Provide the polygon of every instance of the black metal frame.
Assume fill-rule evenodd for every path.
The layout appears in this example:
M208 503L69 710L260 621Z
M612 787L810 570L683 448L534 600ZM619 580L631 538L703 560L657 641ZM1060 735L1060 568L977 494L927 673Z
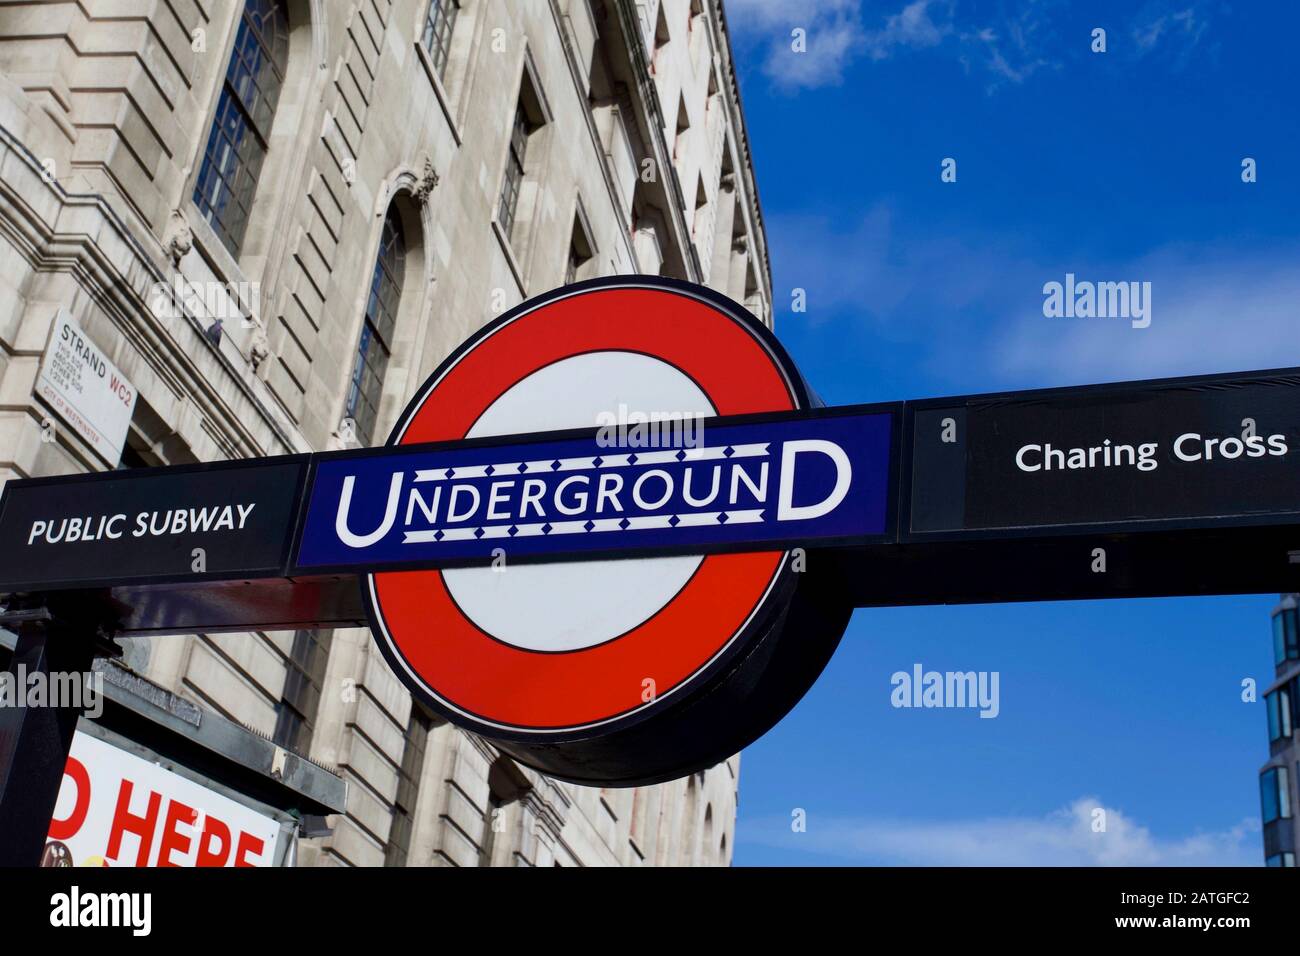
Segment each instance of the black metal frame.
M820 419L863 414L891 415L886 528L883 534L810 541L778 537L710 548L666 546L518 557L519 562L811 548L810 562L826 568L825 577L778 573L776 600L766 601L751 628L775 636L791 607L815 624L804 639L819 645L815 654L793 657L798 641L770 639L760 655L750 653L738 667L752 667L759 691L741 708L723 695L672 703L681 720L690 706L731 727L717 759L757 736L790 707L792 690L785 670L796 668L805 687L835 647L851 606L1300 591L1300 508L1272 513L991 529L911 532L916 414L929 410L1195 387L1220 388L1244 380L1300 385L1300 368L1284 369L825 408L819 404L770 330L749 319L746 324L785 375L799 411L713 418L715 425ZM404 429L441 373L501 325L560 298L604 287L646 287L689 295L743 320L746 313L726 298L688 283L650 277L589 280L531 300L492 321L451 354L409 403L384 448L170 467L168 475L244 470L278 464L301 464L277 567L112 580L70 580L16 590L0 620L18 626L20 638L10 667L25 664L29 671L88 671L95 656L116 651L110 640L116 633L166 633L169 620L184 632L196 630L338 626L366 621L361 581L376 571L484 564L488 559L304 568L296 563L319 462L594 437L599 427L399 446ZM32 864L39 857L78 715L75 708L0 708L0 863ZM608 783L610 776L589 778L581 760L548 751L563 733L540 745L510 733L493 735L503 750L573 780ZM663 750L662 729L644 727L647 717L633 714L620 722L619 740L599 743L612 755ZM151 470L25 480L22 486L135 480L159 473ZM647 777L639 766L621 766L622 783L646 783L677 775L661 752L662 767ZM1110 567L1106 574L1091 573L1087 557L1095 547L1106 548ZM295 614L311 620L269 620L274 613ZM0 496L0 517L19 482ZM720 657L705 670L734 666ZM205 626L204 612L218 621L215 628Z
M0 867L33 866L40 860L81 709L73 706L0 707ZM33 603L8 609L0 618L0 622L17 628L18 639L6 672L16 675L21 666L27 675L44 674L48 682L55 673L89 673L95 657L121 653L111 640L114 631L113 608L78 600L76 595L64 595L59 603Z

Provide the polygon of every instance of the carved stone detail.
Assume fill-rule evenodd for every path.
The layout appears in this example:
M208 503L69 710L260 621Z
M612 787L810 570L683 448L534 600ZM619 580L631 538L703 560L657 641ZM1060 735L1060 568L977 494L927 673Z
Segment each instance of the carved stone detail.
M172 209L163 240L163 247L174 266L178 266L181 260L193 247L193 232L184 213L177 209Z
M418 205L424 205L432 192L440 182L440 178L429 158L425 156L423 173L414 191L414 196Z

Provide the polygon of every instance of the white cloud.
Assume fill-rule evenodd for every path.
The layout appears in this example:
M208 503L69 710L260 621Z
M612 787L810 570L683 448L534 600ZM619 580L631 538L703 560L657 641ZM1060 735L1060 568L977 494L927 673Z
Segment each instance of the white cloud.
M974 63L993 76L990 91L1007 82L1019 83L1050 62L1036 54L1047 11L1056 0L1045 3L1023 0L993 25L958 29L958 0L906 0L895 11L873 19L863 13L861 0L808 0L798 4L782 0L728 0L726 7L733 31L742 41L762 50L763 70L776 87L791 91L840 84L848 66L862 56L876 63L893 59L901 53L936 48L949 43L961 63ZM791 31L797 28L805 31L806 51L795 52Z
M729 19L737 29L746 29L756 24L766 27L796 23L800 20L810 18L816 19L829 14L839 14L858 11L861 0L803 0L798 4L793 4L788 0L724 0L724 7Z
M1132 37L1137 48L1141 51L1147 51L1155 47L1163 33L1167 18L1162 16L1152 21L1134 26L1132 33Z
M848 230L837 229L827 218L815 215L771 215L768 220L768 235L777 272L776 281L784 287L807 289L811 309L798 320L817 324L832 321L870 322L877 333L913 332L932 338L935 331L947 336L967 310L996 314L1005 311L1014 277L1039 275L1043 270L1017 252L1018 244L989 233L969 241L942 228L931 228L916 236L896 226L896 213L889 202L874 204L857 224ZM927 316L924 326L916 325L917 315Z
M1200 43L1208 28L1208 17L1203 7L1197 3L1185 8L1176 10L1166 9L1158 14L1148 11L1136 21L1131 31L1133 42L1140 56L1150 53L1160 47L1170 47L1179 66L1183 65L1191 54Z
M931 17L930 8L932 0L913 0L899 12L888 17L883 28L866 34L866 47L872 60L883 60L892 55L896 49L903 48L920 49L939 45L952 30L950 19L951 7L947 12L948 16L937 25Z
M1020 84L1043 68L1056 67L1060 64L1041 55L1040 50L1060 47L1050 36L1051 30L1048 14L1054 3L1027 3L1010 14L1003 16L997 23L962 33L963 61L969 66L972 57L992 76L986 90L991 93L1005 83Z
M764 50L763 71L776 86L790 91L838 84L843 79L843 72L864 42L860 0L806 0L798 5L782 0L730 0L724 5L732 30L743 40L755 44ZM795 52L794 29L803 29L804 50Z
M772 215L767 225L779 289L803 288L807 291L808 313L778 318L816 328L818 336L842 337L851 333L860 341L917 342L926 358L920 370L938 380L936 386L968 391L1073 385L1183 375L1254 370L1294 364L1287 349L1300 322L1300 242L1173 244L1125 259L1067 255L1044 260L1025 239L988 232L974 236L939 227L902 229L889 203L874 205L856 225L844 231L820 216ZM1045 318L1043 284L1065 281L1066 272L1093 282L1151 282L1151 326L1137 329L1126 319Z
M975 74L987 78L986 91L992 93L1006 85L1019 85L1041 71L1061 68L1065 60L1090 56L1087 43L1055 34L1056 11L1067 9L1062 0L1006 0L988 22L988 7L969 0L905 0L889 14L864 13L862 0L725 0L731 30L742 44L759 51L764 72L777 88L795 91L839 84L854 61L863 58L880 64L908 52L939 48ZM1205 47L1211 16L1208 0L1151 0L1131 15L1127 26L1115 23L1115 55L1140 58L1155 54L1167 59L1175 70L1183 68L1197 51ZM794 52L791 30L805 30L806 51ZM1126 29L1130 40L1126 45L1118 38Z
M895 13L884 16L878 29L867 29L860 0L807 0L798 4L782 0L728 0L726 8L732 29L743 39L765 48L763 71L776 86L791 91L839 84L847 67L854 59L864 54L874 61L886 60L899 51L937 46L951 31L952 0L910 0ZM803 29L806 48L801 52L795 52L792 30ZM931 12L937 8L943 15L937 23Z
M1108 808L1095 797L1081 797L1067 806L1039 817L996 817L932 822L890 819L820 818L813 811L808 814L806 832L792 833L788 817L741 822L737 838L743 843L816 853L843 860L886 865L965 866L1257 866L1262 862L1257 822L1249 818L1225 830L1202 832L1175 838L1160 838L1116 808ZM1095 810L1104 809L1105 831L1094 831Z
M1075 271L1079 279L1102 281L1151 281L1152 322L1149 328L1135 330L1127 320L1045 318L1037 307L1011 315L1003 333L994 337L990 363L1006 377L1031 376L1065 384L1260 369L1292 364L1288 347L1300 325L1300 269L1295 268L1300 249L1290 242L1285 247L1254 254L1227 248L1170 246L1125 264L1046 272L1030 287L1027 275L1025 291L1040 306L1042 282L1064 280L1065 271Z

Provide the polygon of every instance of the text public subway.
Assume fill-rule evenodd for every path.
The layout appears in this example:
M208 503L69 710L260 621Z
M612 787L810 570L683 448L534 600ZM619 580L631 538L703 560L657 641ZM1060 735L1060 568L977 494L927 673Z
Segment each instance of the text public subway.
M52 544L114 540L126 537L140 538L199 533L243 530L256 503L194 508L179 508L160 511L141 511L131 517L124 513L38 519L33 521L27 539L28 546L41 541Z
M1026 472L1043 472L1118 467L1133 467L1142 472L1154 471L1159 466L1159 444L1155 442L1136 444L1114 443L1106 438L1101 444L1088 447L1059 448L1049 443L1023 445L1016 451L1015 462L1019 470ZM1190 463L1220 460L1254 459L1285 456L1288 452L1286 436L1281 434L1219 437L1208 437L1189 431L1179 436L1172 444L1172 455L1179 461Z

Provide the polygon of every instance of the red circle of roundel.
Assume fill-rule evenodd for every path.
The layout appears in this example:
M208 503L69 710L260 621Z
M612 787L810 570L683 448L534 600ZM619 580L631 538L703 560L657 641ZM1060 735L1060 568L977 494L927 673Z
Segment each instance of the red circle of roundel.
M655 704L682 687L722 655L755 615L782 568L781 551L706 556L682 590L652 617L615 639L574 651L532 651L509 645L486 634L454 603L440 570L381 572L368 576L368 592L378 635L401 666L434 701L476 723L527 736L595 727L654 705L642 700L646 677L655 680ZM427 381L391 433L389 445L463 439L488 407L512 386L544 367L573 356L602 352L639 352L673 365L700 387L720 416L799 408L799 390L755 331L696 295L657 284L640 286L630 279L610 288L606 279L528 304L486 328Z

